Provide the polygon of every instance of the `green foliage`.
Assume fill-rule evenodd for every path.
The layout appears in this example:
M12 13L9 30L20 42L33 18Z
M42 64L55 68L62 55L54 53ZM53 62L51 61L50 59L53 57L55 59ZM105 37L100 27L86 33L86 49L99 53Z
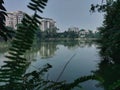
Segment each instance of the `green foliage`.
M119 90L120 88L120 76L119 78L120 74L119 70L120 68L120 64L118 64L111 62L110 61L106 59L107 57L106 58L102 59L98 65L98 68L100 68L95 71L93 71L93 72L95 76L99 76L104 80L102 81L101 81L99 85L103 87L104 87L105 90Z
M102 77L104 80L104 82L100 84L106 89L104 90L119 90L120 88L120 72L118 71L120 68L120 37L119 39L120 35L120 0L106 0L105 8L101 9L104 10L101 12L105 12L104 20L103 25L103 27L98 28L100 32L101 42L100 40L101 44L101 47L100 54L102 58L102 59L99 66L99 70L96 71L95 74ZM95 10L95 5L93 8L94 12Z
M91 4L90 12L96 12L94 11L102 12L106 12L106 11L108 8L109 7L113 4L114 0L100 0L103 1L99 4L93 5L95 4ZM105 3L104 4L104 2L105 2Z
M101 28L100 29L101 36L102 46L102 53L104 53L109 57L113 59L113 61L119 63L120 55L120 38L119 40L120 34L120 18L119 20L120 16L120 1L118 0L114 1L111 5L112 6L107 7L106 13L105 15L104 26Z
M10 33L14 33L13 32L12 30L8 30L5 26L5 20L6 22L5 16L7 16L5 7L3 6L4 2L3 0L0 0L0 39L1 37L6 41L9 39L7 38L12 38Z
M112 84L109 88L109 90L116 90L118 88L119 90L120 84L120 80L118 80Z
M74 80L73 82L69 83L65 83L65 82L59 86L54 89L59 90L71 90L75 88L75 87L79 87L81 89L83 87L79 86L80 83L90 80L96 80L103 81L101 78L93 75L88 75L90 76L86 76L80 77Z
M18 26L17 30L16 35L13 40L12 43L12 45L9 50L9 56L5 56L8 58L16 61L25 60L23 56L25 52L31 48L32 43L33 43L36 31L39 26L38 25L40 24L40 20L38 20L42 18L37 14L42 11L43 7L46 6L47 0L31 0L31 3L29 3L28 8L33 9L31 10L35 11L34 15L32 17L26 14L25 15L22 21L22 24Z
M20 82L22 82L22 78L21 75L25 72L26 68L27 67L29 63L28 62L24 56L24 55L28 49L29 51L31 47L34 40L35 35L39 24L40 24L40 20L41 18L38 14L39 12L43 12L42 11L46 5L47 1L48 0L31 0L31 3L29 3L28 8L29 8L34 11L33 17L26 14L25 15L22 21L22 24L19 25L16 32L15 36L12 41L11 43L11 47L9 49L8 55L5 56L9 59L8 61L4 61L5 64L1 67L0 72L0 82L3 83L5 84L1 86L0 85L0 90L25 90L24 87L24 85ZM3 33L3 35L5 40L7 40L7 35L10 35L6 32L7 30L5 29L4 25L5 17L6 13L4 11L6 11L2 4L0 6L0 7L3 11L0 11L4 13L0 13L0 33L1 37ZM1 3L5 3L1 0L0 4ZM4 29L6 31L3 31Z
M26 85L25 89L33 90L36 89L34 90L39 90L45 87L49 82L50 81L45 81L45 79L43 77L44 73L45 75L47 71L48 72L49 69L53 67L49 64L47 64L42 67L44 68L39 68L38 70L30 72L31 73L27 73L22 77L26 79L23 80L25 87ZM45 90L44 88L43 90ZM31 78L30 79L30 77L31 77Z

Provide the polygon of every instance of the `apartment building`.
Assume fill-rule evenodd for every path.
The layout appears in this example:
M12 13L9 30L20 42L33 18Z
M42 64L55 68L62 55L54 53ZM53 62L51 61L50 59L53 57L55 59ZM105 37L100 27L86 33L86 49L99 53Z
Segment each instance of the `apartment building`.
M53 19L49 18L43 18L41 21L41 23L40 28L42 32L43 30L43 32L48 29L51 29L57 26L54 24L56 23Z
M16 25L21 23L21 22L23 18L25 13L21 11L15 11L17 12L11 12L6 14L9 16L6 16L6 20L5 25L11 27L15 29L17 29L17 26Z
M15 29L17 29L17 26L16 25L21 23L21 22L23 18L25 13L21 11L18 11L14 12L7 13L8 15L7 17L6 15L6 20L5 25L11 27ZM41 31L46 31L44 30L50 29L55 27L55 23L56 23L53 19L49 18L44 18L41 20L41 24L40 27Z
M70 31L79 32L79 28L77 27L70 27L69 29L68 27L68 31Z

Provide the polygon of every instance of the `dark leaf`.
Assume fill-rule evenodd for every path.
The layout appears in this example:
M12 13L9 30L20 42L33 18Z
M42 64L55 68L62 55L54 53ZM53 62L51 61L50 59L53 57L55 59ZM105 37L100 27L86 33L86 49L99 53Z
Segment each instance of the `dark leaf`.
M6 10L3 5L0 5L0 9L6 11Z
M2 0L0 0L0 3L4 3L4 1Z
M27 5L27 7L35 11L36 9L37 8Z

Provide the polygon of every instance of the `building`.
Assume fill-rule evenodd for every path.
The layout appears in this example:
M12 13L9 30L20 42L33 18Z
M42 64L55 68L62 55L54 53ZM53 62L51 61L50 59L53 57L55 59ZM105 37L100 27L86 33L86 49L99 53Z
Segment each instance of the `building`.
M11 12L6 14L9 16L6 16L6 20L5 25L11 27L15 29L17 29L17 26L16 25L21 23L21 22L23 18L25 13L21 11L15 11L17 12Z
M88 30L82 29L79 31L79 37L83 37L81 38L87 37L85 36L89 34Z
M6 16L6 20L5 25L11 27L15 29L17 29L17 24L20 24L23 18L25 13L21 11L15 11L17 12L11 12L6 14L9 16ZM55 24L56 22L52 19L48 18L44 18L41 20L41 24L40 27L41 31L44 31L48 29L55 28L56 27Z
M79 28L77 27L70 27L69 29L68 27L68 31L70 31L79 32Z
M57 23L52 19L48 18L44 18L41 20L41 24L40 27L41 31L46 31L44 30L55 28L56 27L55 23Z

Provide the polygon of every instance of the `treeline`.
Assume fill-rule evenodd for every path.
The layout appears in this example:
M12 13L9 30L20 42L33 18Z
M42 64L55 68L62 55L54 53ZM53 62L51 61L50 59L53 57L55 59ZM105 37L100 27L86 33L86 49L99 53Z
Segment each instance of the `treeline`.
M37 31L36 34L36 38L44 40L45 39L52 39L50 38L54 39L59 38L59 39L66 38L70 39L81 38L97 38L97 40L100 36L100 32L98 31L88 30L82 29L78 31L70 30L69 30L62 32L58 32L58 29L56 28L48 29L44 31L42 31L38 28L39 29L35 31ZM15 33L16 31L18 30L16 30L11 27L6 26L7 29L11 31L14 31L14 33L11 33L10 33L13 38L16 34Z
M71 39L78 38L99 38L100 37L99 32L94 32L91 30L85 31L87 30L82 29L79 31L68 31L70 30L62 32L58 32L54 30L49 30L51 29L47 30L43 32L39 30L37 33L37 37L42 39L51 38L73 38Z
M110 3L108 5L105 9L106 14L105 15L105 19L103 25L104 26L99 28L99 29L101 37L101 43L102 45L101 50L101 54L105 56L102 56L105 58L103 59L109 60L111 63L111 61L115 63L116 61L116 63L120 63L120 0L116 0L114 1L113 1Z

